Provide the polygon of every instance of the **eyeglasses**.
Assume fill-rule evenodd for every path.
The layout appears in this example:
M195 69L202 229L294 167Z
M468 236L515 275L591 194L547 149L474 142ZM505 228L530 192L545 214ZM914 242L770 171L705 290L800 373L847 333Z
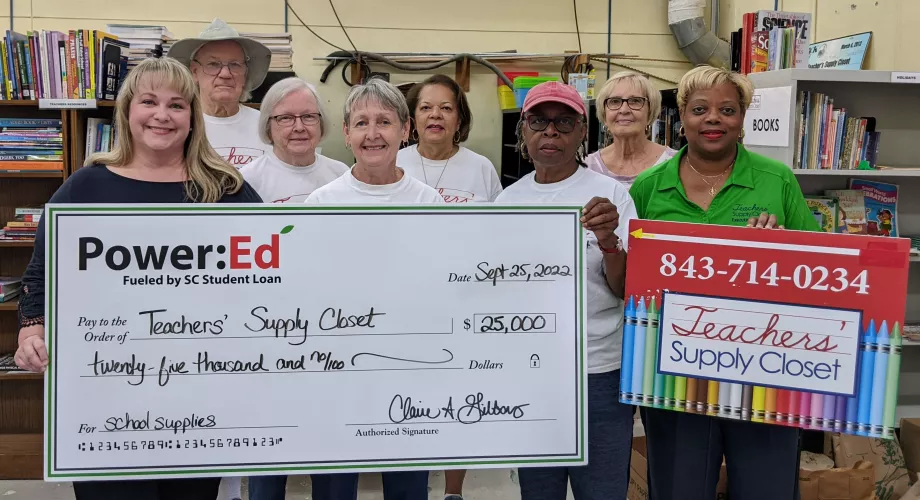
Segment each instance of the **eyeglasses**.
M530 129L538 132L546 130L551 122L554 126L555 130L560 133L565 134L572 132L577 124L581 123L582 119L565 116L550 119L546 117L537 115L528 115L525 119Z
M224 63L220 61L211 61L207 63L203 63L197 60L193 60L203 68L204 73L210 76L216 76L221 72L224 66L228 68L231 74L235 76L242 76L246 71L247 67L245 63L234 61L228 63Z
M295 120L299 119L306 126L318 124L321 116L319 113L305 113L307 114L297 115L286 114L271 116L279 126L286 127L290 127L295 124Z
M640 110L648 99L644 97L632 97L625 99L617 97L610 97L605 100L604 104L606 108L613 111L618 110L622 107L623 103L626 102L629 108L633 110Z

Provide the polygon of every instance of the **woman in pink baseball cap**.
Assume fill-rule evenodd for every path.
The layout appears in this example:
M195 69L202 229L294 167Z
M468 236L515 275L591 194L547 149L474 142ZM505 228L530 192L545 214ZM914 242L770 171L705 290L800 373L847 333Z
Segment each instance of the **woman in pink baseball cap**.
M519 146L522 156L533 163L535 170L504 190L496 199L496 203L566 203L584 206L582 222L587 231L586 266L586 285L588 373L588 447L589 465L576 467L543 467L521 468L519 473L522 500L565 500L569 482L576 500L608 500L626 498L634 408L619 402L620 359L621 353L627 234L630 219L637 217L634 204L626 188L612 178L585 168L582 153L587 130L587 109L579 94L570 86L557 82L546 82L535 87L527 93L518 127Z

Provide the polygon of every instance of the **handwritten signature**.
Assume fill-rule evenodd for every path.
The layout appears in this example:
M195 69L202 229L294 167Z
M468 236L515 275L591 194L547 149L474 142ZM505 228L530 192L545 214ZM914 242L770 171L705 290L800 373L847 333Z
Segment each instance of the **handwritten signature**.
M465 424L478 423L488 416L499 416L508 415L515 419L521 419L525 416L524 408L531 404L525 403L512 406L502 403L496 399L487 401L483 393L478 392L465 397L466 404L454 410L453 397L449 398L447 404L441 408L423 406L414 402L411 397L405 397L399 394L395 395L390 403L388 414L390 421L394 423L401 423L421 419L427 419L431 420L444 419L455 420Z

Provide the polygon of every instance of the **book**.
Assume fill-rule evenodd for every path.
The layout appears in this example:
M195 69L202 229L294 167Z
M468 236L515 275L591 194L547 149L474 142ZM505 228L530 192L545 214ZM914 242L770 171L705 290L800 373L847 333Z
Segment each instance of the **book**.
M825 196L836 198L838 207L837 226L837 233L856 234L867 234L867 227L865 201L863 191L859 190L826 190Z
M831 233L837 232L838 226L838 202L836 198L830 197L806 196L806 202L813 215L821 228L824 232Z
M898 185L861 179L850 179L850 189L857 189L862 191L864 195L868 234L882 236L898 237L897 213Z

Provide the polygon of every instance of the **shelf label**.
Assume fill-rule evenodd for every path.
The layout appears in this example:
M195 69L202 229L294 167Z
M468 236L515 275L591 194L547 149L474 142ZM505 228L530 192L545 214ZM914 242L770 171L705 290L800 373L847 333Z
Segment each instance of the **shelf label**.
M39 109L96 109L97 105L95 99L39 99Z
M915 84L920 83L920 73L916 72L891 72L891 83L908 83Z
M771 88L756 89L753 95L751 104L745 116L744 125L744 141L745 145L784 147L789 147L789 135L791 124L792 90L791 86Z

